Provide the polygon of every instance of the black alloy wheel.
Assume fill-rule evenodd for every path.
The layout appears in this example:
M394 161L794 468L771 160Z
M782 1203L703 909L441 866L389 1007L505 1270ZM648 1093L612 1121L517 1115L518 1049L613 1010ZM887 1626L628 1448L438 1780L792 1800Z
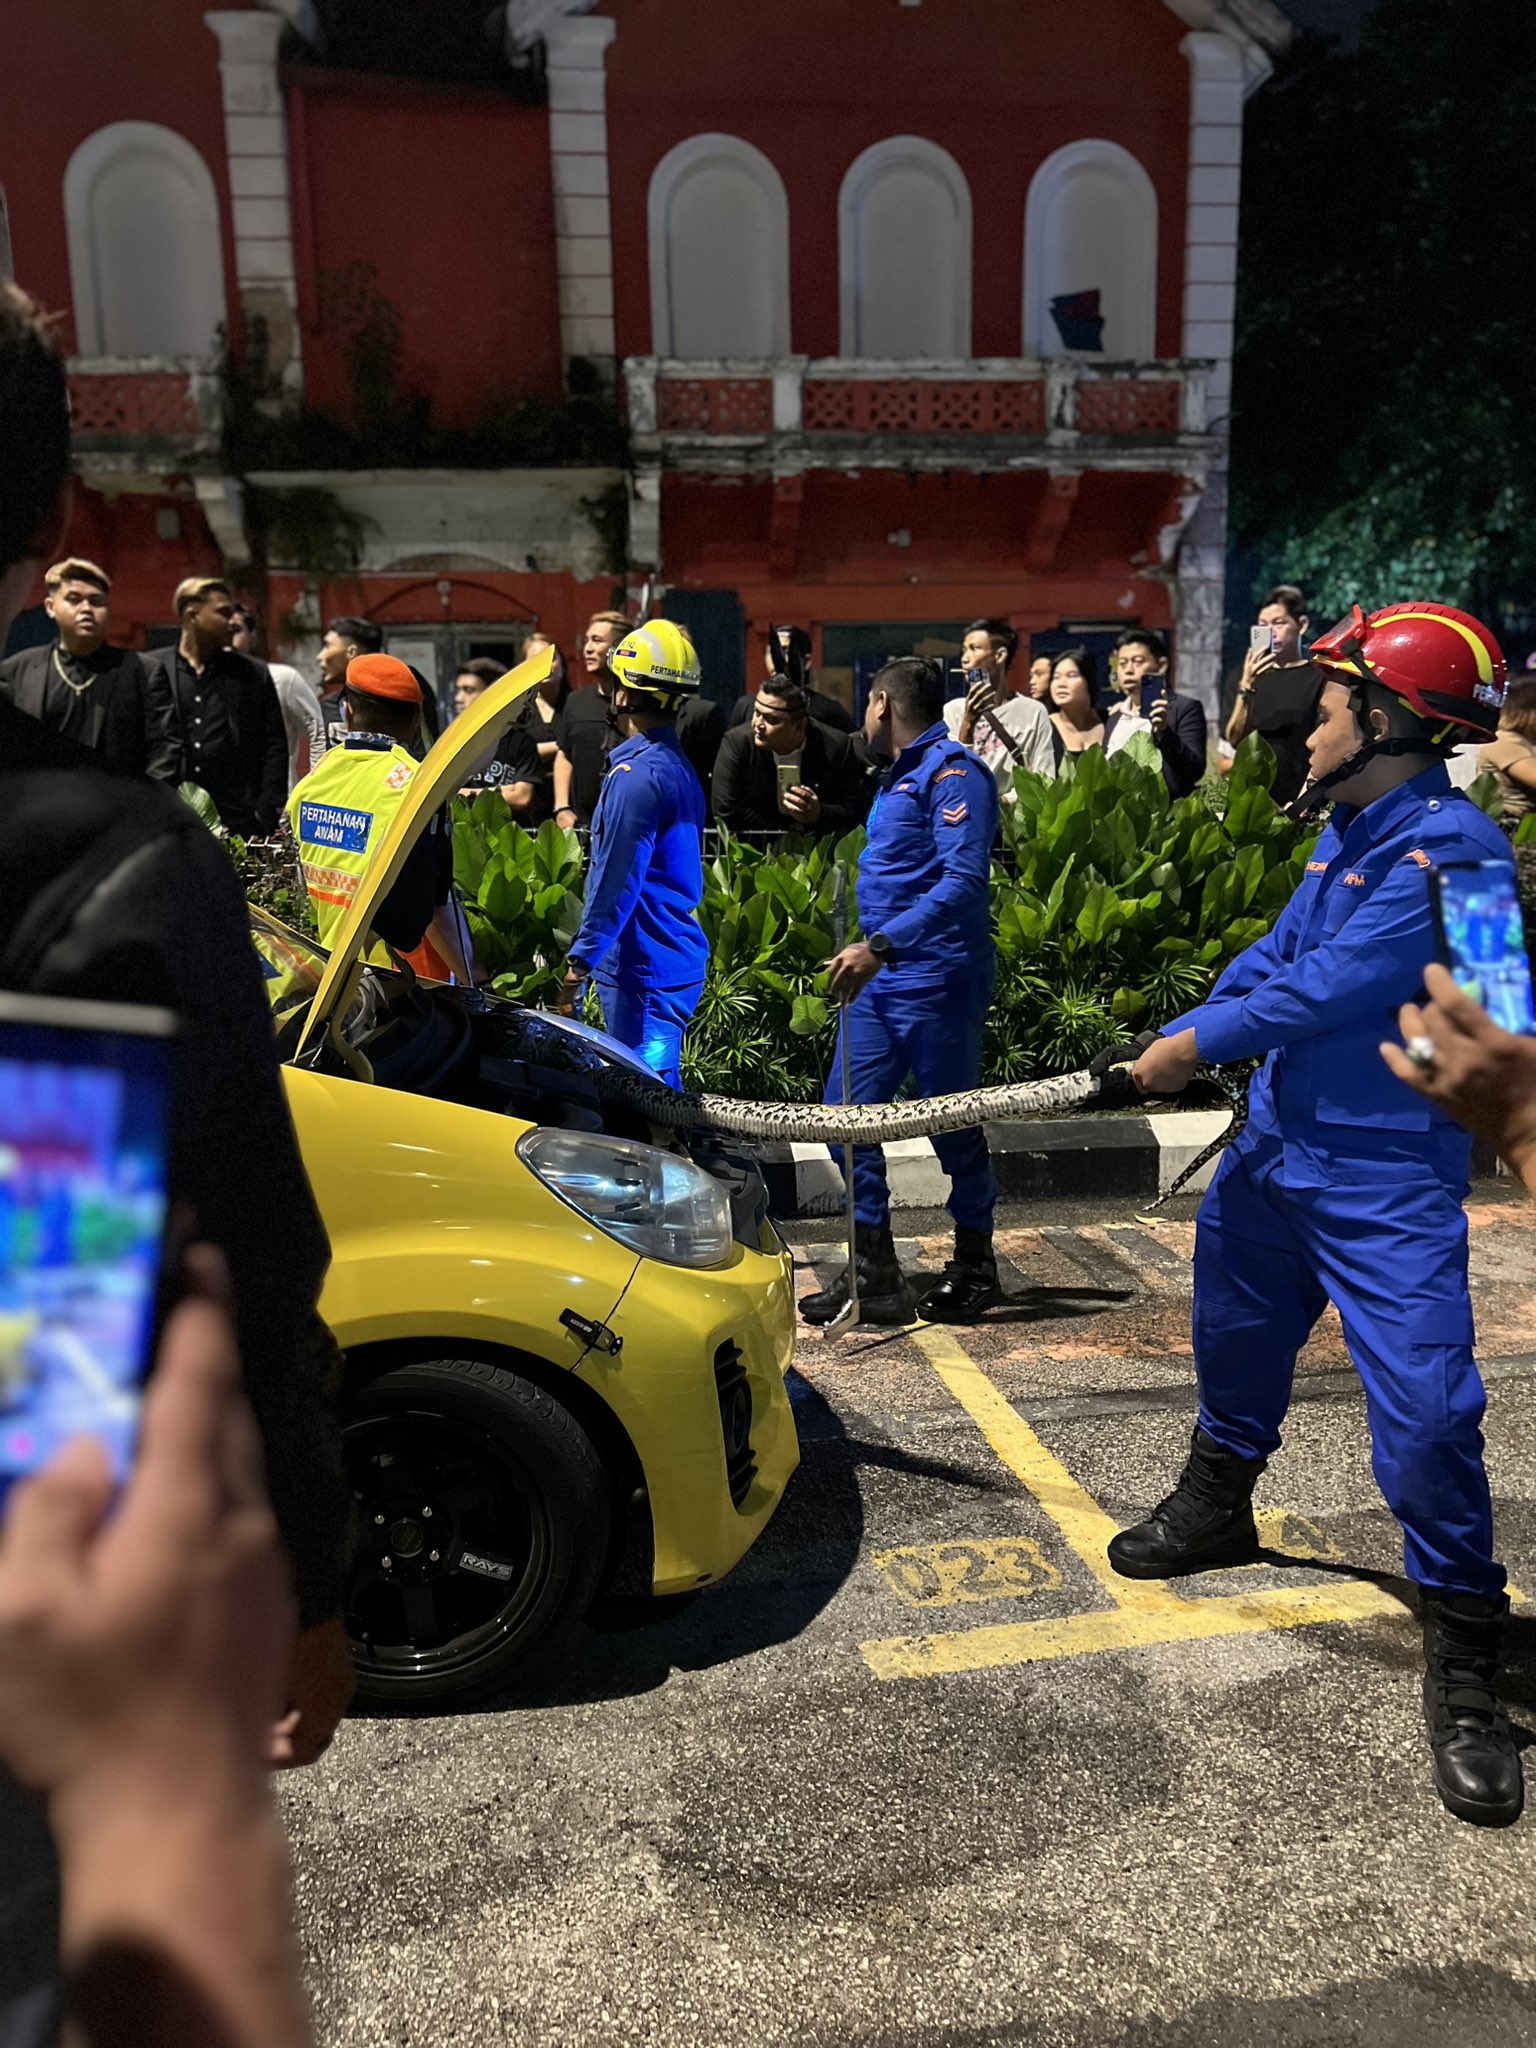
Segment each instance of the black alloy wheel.
M344 1614L362 1701L439 1708L464 1705L498 1689L587 1610L606 1558L611 1512L610 1485L601 1457L576 1418L541 1388L508 1367L466 1358L403 1365L369 1382L350 1399L343 1417L343 1444L358 1536Z

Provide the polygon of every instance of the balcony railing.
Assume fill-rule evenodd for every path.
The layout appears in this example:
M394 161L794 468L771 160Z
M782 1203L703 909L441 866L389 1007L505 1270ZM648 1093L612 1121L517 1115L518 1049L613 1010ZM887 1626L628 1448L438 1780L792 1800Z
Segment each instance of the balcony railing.
M838 466L923 466L969 459L980 465L1058 460L1076 451L1086 460L1187 456L1208 448L1206 394L1210 363L1180 359L1115 364L1069 359L980 359L956 364L792 358L769 362L686 361L653 358L628 358L623 369L630 426L640 453L687 466L742 465L751 460Z
M74 449L90 468L131 471L171 464L180 469L208 467L218 457L222 422L222 389L215 364L198 359L95 359L73 359L68 366Z

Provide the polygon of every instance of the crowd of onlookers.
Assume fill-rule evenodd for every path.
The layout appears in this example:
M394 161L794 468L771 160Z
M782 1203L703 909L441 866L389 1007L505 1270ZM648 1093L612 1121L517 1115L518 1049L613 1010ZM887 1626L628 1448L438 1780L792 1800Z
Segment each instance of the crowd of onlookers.
M260 658L261 623L223 578L188 577L174 591L178 641L142 654L110 644L111 577L95 563L70 556L46 571L45 607L57 637L0 661L0 693L41 723L91 749L115 772L204 787L230 830L250 838L274 831L288 793L335 739L347 662L384 649L383 629L361 616L333 618L320 641L314 683L288 662ZM1243 665L1230 680L1231 709L1213 746L1202 704L1177 689L1166 638L1154 629L1131 625L1118 634L1103 674L1100 656L1085 643L1029 655L1017 631L1001 619L978 620L965 630L945 715L948 730L989 765L1007 801L1015 768L1055 776L1067 758L1097 747L1112 757L1140 733L1156 748L1171 797L1187 795L1211 767L1224 774L1247 734L1260 733L1276 755L1273 794L1283 805L1300 794L1322 679L1304 651L1310 623L1300 589L1281 583L1261 599ZM817 686L807 632L777 627L759 688L742 693L728 714L705 694L686 708L678 735L706 793L711 820L739 835L846 831L866 816L878 775L849 707ZM632 622L615 610L591 618L572 665L546 633L531 632L522 651L555 650L550 673L496 747L465 777L464 795L496 789L521 824L590 825L612 744L610 652ZM1482 769L1497 775L1510 820L1524 815L1536 799L1536 678L1513 683L1497 742L1453 759L1452 778L1465 785ZM447 716L458 714L504 672L494 657L468 657L451 680ZM437 736L439 700L423 677L423 743Z

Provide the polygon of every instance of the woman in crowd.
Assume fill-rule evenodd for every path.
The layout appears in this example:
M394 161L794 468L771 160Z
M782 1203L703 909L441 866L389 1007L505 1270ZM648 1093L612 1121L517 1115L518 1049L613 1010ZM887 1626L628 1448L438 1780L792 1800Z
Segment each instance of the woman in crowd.
M1055 755L1058 770L1065 755L1076 754L1104 743L1105 722L1096 702L1099 686L1098 663L1086 647L1079 646L1059 652L1050 666L1048 697Z
M538 823L554 814L553 770L560 743L560 718L571 690L563 654L551 636L537 630L529 635L523 647L523 658L528 658L547 648L553 648L555 658L549 676L529 698L518 721L535 745L539 763L539 774L535 786L535 804L530 823Z
M1520 821L1536 806L1536 677L1516 679L1508 687L1497 737L1478 752L1478 772L1495 774L1504 803L1503 817L1507 825Z

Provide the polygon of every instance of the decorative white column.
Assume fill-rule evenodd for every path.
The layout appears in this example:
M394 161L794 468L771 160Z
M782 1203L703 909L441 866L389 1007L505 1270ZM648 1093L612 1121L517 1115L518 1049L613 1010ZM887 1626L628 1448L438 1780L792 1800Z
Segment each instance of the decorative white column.
M1182 346L1184 357L1208 359L1213 364L1206 387L1209 430L1220 443L1202 499L1180 541L1177 569L1178 687L1200 700L1212 720L1219 710L1225 587L1228 485L1226 444L1230 410L1245 70L1240 46L1221 33L1193 32L1180 45L1190 67L1190 133L1187 188Z
M286 117L278 74L278 48L285 24L282 13L270 11L215 11L204 14L205 23L219 41L228 165L234 224L237 290L246 323L260 318L266 326L269 365L285 395L296 401L302 393L303 376L289 188Z
M561 17L546 21L544 30L562 351L567 361L576 356L592 359L607 380L612 381L616 357L605 74L605 52L617 33L617 23L607 16Z

